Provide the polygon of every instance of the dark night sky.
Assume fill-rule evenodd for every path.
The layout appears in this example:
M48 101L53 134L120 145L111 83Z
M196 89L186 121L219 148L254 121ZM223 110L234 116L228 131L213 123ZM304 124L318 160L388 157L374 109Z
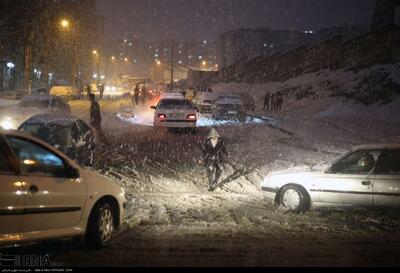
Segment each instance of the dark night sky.
M139 39L152 40L176 39L193 40L214 39L219 34L225 31L242 27L249 27L268 26L274 29L296 29L301 30L310 29L317 30L324 27L353 24L370 24L372 17L375 0L98 0L98 12L106 16L105 30L107 39L131 37L136 34Z

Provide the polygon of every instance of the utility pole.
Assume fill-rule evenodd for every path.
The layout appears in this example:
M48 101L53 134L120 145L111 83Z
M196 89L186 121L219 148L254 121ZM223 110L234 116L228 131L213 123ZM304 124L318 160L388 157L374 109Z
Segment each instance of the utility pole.
M32 29L32 26L30 26L27 31L27 39L26 43L24 47L24 88L26 88L29 95L31 92L32 82L31 78L32 70L32 46L34 33Z
M171 78L170 82L171 86L171 91L173 87L173 74L174 68L173 70L174 62L174 45L172 40L171 51Z

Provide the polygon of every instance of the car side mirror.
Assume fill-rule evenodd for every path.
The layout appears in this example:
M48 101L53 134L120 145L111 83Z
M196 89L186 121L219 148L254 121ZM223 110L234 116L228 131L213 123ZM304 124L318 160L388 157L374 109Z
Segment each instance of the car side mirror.
M150 108L155 110L157 108L154 106L150 106Z
M79 170L72 167L68 167L67 174L68 178L75 179L79 178L80 177L80 173Z

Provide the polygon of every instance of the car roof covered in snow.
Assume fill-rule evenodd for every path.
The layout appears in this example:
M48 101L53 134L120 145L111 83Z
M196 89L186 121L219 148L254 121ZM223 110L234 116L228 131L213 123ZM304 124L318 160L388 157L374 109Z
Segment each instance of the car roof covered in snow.
M79 119L78 117L73 115L65 114L49 113L51 114L41 114L35 115L30 118L23 123L27 123L45 124L49 123L64 126L68 125L74 122Z
M371 144L361 145L354 147L353 150L371 150L378 149L376 150L387 149L400 149L400 143L374 143L376 144Z

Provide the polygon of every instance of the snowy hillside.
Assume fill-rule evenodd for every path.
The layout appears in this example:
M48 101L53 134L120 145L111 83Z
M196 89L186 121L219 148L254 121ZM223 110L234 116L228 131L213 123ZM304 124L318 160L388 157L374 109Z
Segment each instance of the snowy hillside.
M299 133L303 132L303 137L311 141L319 136L325 139L332 138L336 141L343 131L349 132L351 137L351 131L357 131L355 138L359 139L365 136L365 141L378 141L382 139L397 141L400 134L399 126L400 122L399 116L400 110L400 64L380 65L357 71L345 70L332 71L325 70L300 76L284 82L275 82L264 84L220 83L212 87L215 92L247 92L256 98L258 112L262 112L264 96L268 90L272 93L282 92L284 96L283 110L277 118L281 120L284 128L295 131ZM321 126L328 126L332 129L322 130Z

